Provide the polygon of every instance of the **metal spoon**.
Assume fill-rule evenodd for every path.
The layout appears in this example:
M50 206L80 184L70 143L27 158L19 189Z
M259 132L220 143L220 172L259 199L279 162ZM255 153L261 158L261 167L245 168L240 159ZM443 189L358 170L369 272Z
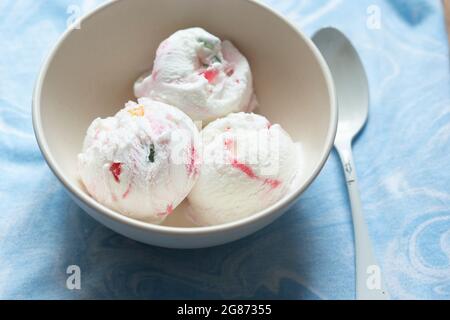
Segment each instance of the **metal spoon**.
M335 147L339 154L345 173L352 211L356 256L356 298L363 300L382 300L389 299L389 295L384 288L380 269L374 256L367 226L364 220L351 148L353 140L365 125L368 117L369 97L367 77L360 59L355 49L343 33L333 28L320 29L312 38L326 60L331 71L336 89L339 109L339 117L338 128L335 143Z

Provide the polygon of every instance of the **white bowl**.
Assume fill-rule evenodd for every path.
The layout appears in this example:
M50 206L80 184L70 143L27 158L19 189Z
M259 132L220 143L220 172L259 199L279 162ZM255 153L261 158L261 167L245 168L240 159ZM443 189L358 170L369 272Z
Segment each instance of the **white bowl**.
M260 3L247 0L122 0L107 3L81 20L81 29L68 29L49 56L39 76L33 99L33 121L36 137L42 152L51 169L68 191L72 198L91 216L109 228L130 238L149 244L173 248L198 248L223 244L246 236L266 226L286 211L315 178L322 168L332 148L337 126L337 110L334 89L329 69L318 50L310 40L282 17ZM98 203L86 193L77 176L77 158L87 128L94 118L110 116L116 113L126 101L134 98L132 92L133 82L146 70L150 69L158 44L178 29L199 26L222 38L231 40L250 61L260 107L258 112L269 118L272 123L280 123L290 134L294 140L301 141L305 155L300 185L287 196L274 205L248 218L224 225L200 228L189 225L182 217L183 205L177 208L177 213L163 225L153 225L126 217Z

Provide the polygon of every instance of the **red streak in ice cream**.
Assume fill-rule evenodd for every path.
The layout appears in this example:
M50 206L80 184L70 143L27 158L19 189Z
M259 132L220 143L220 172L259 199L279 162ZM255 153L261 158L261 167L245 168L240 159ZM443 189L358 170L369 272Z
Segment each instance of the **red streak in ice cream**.
M239 162L235 159L233 159L231 164L232 164L233 167L239 170L245 174L250 178L254 179L257 178L257 177L251 167L245 164Z
M198 174L198 170L196 160L197 156L197 152L194 146L195 145L191 145L190 151L189 160L186 166L186 169L189 175L196 175Z
M266 179L265 178L264 183L269 185L274 189L278 187L281 183L281 181L273 179Z
M127 198L127 197L129 194L131 190L131 183L130 183L127 188L127 189L123 195L122 196L123 199Z
M238 169L248 177L252 179L256 179L262 181L273 189L274 189L280 186L282 182L278 180L269 178L265 179L257 176L251 167L245 164L240 162L236 159L232 159L231 162L232 167ZM232 139L225 139L224 143L227 150L230 151L232 150L234 143Z
M212 83L214 81L218 74L218 71L216 70L207 70L201 73L201 75L202 75L207 79L209 83Z
M158 213L157 212L157 216L161 216L160 217L172 214L173 212L173 206L174 205L171 204L167 205L166 210L166 211Z
M118 183L120 183L120 179L119 179L121 172L122 169L121 168L122 164L120 163L112 163L110 167L110 171L114 177L115 181Z

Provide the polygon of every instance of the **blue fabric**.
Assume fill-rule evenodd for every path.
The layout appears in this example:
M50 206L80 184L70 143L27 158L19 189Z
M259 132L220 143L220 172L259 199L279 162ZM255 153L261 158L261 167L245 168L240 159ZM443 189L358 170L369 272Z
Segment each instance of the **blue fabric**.
M289 212L269 227L243 240L217 248L188 251L161 249L137 243L114 233L91 219L74 204L51 173L40 154L32 131L30 107L33 84L46 54L66 27L71 14L92 9L102 1L76 0L64 1L0 0L0 298L52 299L91 298L241 298L352 299L354 295L354 250L351 220L344 182L337 156L333 153L319 177ZM268 4L286 16L310 35L320 27L331 25L343 30L358 48L369 76L371 91L370 121L354 148L364 210L377 257L385 274L387 286L393 298L450 299L450 85L448 48L440 0L357 0L266 0ZM80 266L82 274L81 290L66 289L66 268L72 264ZM381 18L380 29L376 28L376 16Z

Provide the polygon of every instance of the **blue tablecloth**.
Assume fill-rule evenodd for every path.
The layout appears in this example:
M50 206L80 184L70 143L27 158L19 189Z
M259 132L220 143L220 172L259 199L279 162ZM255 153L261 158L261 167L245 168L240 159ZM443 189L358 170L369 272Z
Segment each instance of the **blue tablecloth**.
M169 250L143 245L116 234L94 221L78 208L51 173L40 154L32 131L30 105L33 85L44 58L74 15L90 10L103 1L75 0L62 1L0 0L0 298L62 299L83 298L241 298L352 299L354 295L354 250L351 220L344 182L337 156L333 153L319 177L289 212L269 227L241 241L220 247L193 251ZM369 75L372 99L368 126L355 145L355 156L365 214L377 257L385 274L387 287L393 298L450 299L450 84L448 48L440 0L272 0L264 1L289 18L309 35L322 26L332 25L344 31L358 48ZM81 290L67 290L66 285L68 265L78 265L81 269Z

